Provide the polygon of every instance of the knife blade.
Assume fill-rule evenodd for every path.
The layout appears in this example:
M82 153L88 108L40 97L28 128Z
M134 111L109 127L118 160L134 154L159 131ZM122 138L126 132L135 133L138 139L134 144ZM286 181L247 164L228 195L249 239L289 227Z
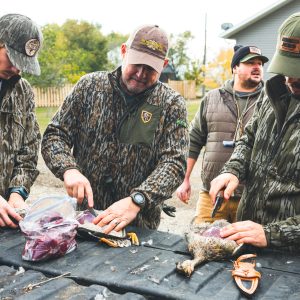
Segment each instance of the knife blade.
M214 218L216 214L216 213L220 208L224 200L224 199L219 192L216 198L214 206L212 212L211 217Z
M98 215L96 212L93 208L88 206L88 200L85 196L82 203L82 204L85 208L86 207L93 216L97 217Z

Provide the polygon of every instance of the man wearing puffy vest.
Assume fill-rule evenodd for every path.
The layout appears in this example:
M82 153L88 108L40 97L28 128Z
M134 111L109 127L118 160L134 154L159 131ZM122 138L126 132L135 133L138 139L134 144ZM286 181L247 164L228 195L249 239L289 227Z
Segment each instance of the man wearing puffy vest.
M211 180L216 177L226 161L229 159L234 149L235 145L243 133L245 126L253 114L254 108L263 87L263 67L264 63L268 62L268 58L262 55L260 49L254 46L242 46L238 45L234 47L235 52L231 64L233 79L226 81L222 87L209 91L200 103L200 106L190 126L190 145L187 166L187 170L184 181L177 190L177 195L181 201L188 203L191 193L190 175L197 160L201 150L204 146L204 153L201 174L202 184L196 211L195 223L208 222L212 222L217 219L225 219L231 222L236 221L236 211L242 192L243 187L241 184L226 203L223 203L221 207L213 218L211 217L213 205L208 193Z

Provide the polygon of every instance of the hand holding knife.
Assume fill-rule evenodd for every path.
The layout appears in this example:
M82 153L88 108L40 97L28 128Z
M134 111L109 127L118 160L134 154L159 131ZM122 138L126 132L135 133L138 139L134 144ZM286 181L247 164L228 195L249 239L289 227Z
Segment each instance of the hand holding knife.
M214 218L216 214L216 213L220 208L224 200L223 196L221 196L221 192L220 191L217 195L214 206L212 212L211 217Z
M86 207L93 216L97 217L98 214L96 212L93 208L88 206L88 200L85 196L82 203L83 207Z

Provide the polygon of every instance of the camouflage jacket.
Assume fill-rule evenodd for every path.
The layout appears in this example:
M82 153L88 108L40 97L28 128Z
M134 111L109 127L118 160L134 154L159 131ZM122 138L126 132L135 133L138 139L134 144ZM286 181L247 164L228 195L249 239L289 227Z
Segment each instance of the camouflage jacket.
M189 158L197 159L203 146L205 147L201 172L201 177L204 190L208 191L210 188L210 182L217 176L227 160L229 159L233 151L234 147L224 147L223 141L232 141L239 138L235 134L237 128L238 116L238 112L237 105L245 107L240 114L243 128L252 116L254 110L255 104L263 87L262 82L253 93L246 94L240 97L233 95L233 80L228 80L223 87L209 91L200 103L199 109L196 114L190 125L190 141ZM235 192L235 196L240 198L242 193L242 184Z
M106 209L114 202L128 196L135 191L142 192L146 197L146 206L141 210L133 224L142 227L155 228L159 226L162 201L168 199L176 188L183 180L186 167L186 159L188 144L188 132L186 126L186 111L185 100L177 93L166 85L159 82L151 88L136 97L133 102L134 106L128 107L118 81L122 73L120 68L111 73L105 72L97 72L86 75L76 85L48 126L45 132L42 143L42 154L47 165L54 174L63 180L63 173L68 169L77 167L89 180L93 189L95 209Z
M300 126L300 101L290 95L284 82L285 78L279 75L267 80L265 90L262 94L263 100L261 106L257 108L245 131L245 135L241 138L230 159L221 172L228 172L233 173L241 180L246 180L245 187L237 212L237 220L251 220L263 225L266 235L269 247L283 248L287 247L291 250L299 251L300 239Z
M8 80L2 80L2 85L0 93L0 147L0 195L7 199L8 188L22 186L29 192L32 185L38 174L36 167L38 158L39 143L41 138L35 114L34 94L28 82L18 76Z

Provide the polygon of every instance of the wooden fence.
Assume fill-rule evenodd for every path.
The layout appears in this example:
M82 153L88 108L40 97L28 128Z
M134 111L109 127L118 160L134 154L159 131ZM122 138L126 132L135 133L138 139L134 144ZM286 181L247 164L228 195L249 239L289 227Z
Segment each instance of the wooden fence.
M35 88L34 87L35 99L36 107L56 107L60 106L65 98L69 93L74 85L69 84L62 87ZM168 84L175 90L179 92L185 99L196 99L196 88L195 81L190 80L180 81L171 81L169 80Z
M51 107L60 106L65 98L69 93L74 85L69 84L61 87L33 88L35 95L35 99L36 107Z
M176 81L169 80L168 83L170 87L171 87L183 96L186 100L191 99L196 99L196 84L194 80L190 80Z

